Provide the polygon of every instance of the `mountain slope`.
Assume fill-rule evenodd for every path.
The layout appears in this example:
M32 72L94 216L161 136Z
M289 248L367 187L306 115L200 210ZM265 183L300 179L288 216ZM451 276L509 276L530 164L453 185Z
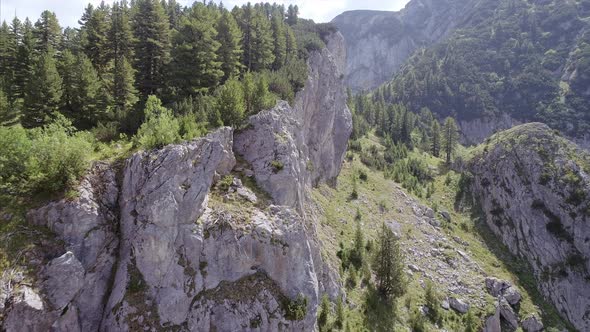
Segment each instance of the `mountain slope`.
M415 54L393 80L382 92L386 99L405 104L415 111L426 107L441 117L454 116L463 123L468 143L479 143L484 136L519 122L539 121L546 123L583 143L587 138L590 128L589 102L590 54L590 0L572 1L536 1L514 0L488 1L478 0L478 14L481 20L472 20L453 33L450 37L436 45ZM468 135L478 130L485 133L478 135Z
M545 125L538 123L529 123L495 135L477 149L468 166L473 175L471 182L474 196L485 214L487 224L512 253L528 260L533 268L539 288L555 305L563 317L569 320L580 331L590 330L590 228L589 223L590 207L588 199L590 195L590 156L565 139L557 136Z
M442 0L413 0L401 12L371 11L362 10L345 12L333 19L332 23L342 32L346 40L348 60L345 72L347 85L354 91L370 90L390 80L397 71L418 48L429 46L443 39L457 27L463 24L475 13L474 8L476 1Z

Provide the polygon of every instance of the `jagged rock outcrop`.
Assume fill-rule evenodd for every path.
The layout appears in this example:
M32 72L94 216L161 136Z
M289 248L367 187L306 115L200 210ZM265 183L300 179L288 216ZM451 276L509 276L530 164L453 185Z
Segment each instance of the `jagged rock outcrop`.
M486 217L487 224L513 254L526 258L533 268L540 289L554 304L562 316L581 331L590 330L590 226L589 220L590 196L590 156L572 143L556 135L548 126L532 122L492 136L485 144L479 147L469 166L473 176L471 187Z
M495 117L486 117L467 120L459 120L460 134L461 134L460 139L462 144L467 145L475 145L483 143L489 137L498 132L512 128L523 123L520 121L513 118L508 113L503 113Z
M362 10L345 12L333 19L332 23L341 31L345 38L347 47L346 84L354 91L370 90L390 80L411 55L419 48L432 45L443 39L470 17L475 1L453 0L414 0L409 2L405 9L398 12L374 11Z
M328 48L312 53L309 59L309 77L303 91L299 92L292 108L287 102L279 102L274 108L250 117L247 128L236 134L234 150L252 164L257 183L270 194L277 204L295 207L299 212L303 213L307 191L312 185L334 181L339 173L352 129L352 121L351 114L346 104L346 93L339 64L342 60L343 46L342 36L338 33L333 33L327 40Z
M28 323L24 325L32 331L63 330L61 327L70 326L72 331L80 330L87 331L97 330L101 320L104 304L108 295L113 268L116 258L118 218L117 203L119 193L113 169L108 164L96 163L77 189L78 197L72 200L64 199L28 213L29 221L41 226L46 226L65 242L66 252L50 261L40 272L39 283L33 286L15 290L16 299L6 309L6 319L3 326L8 331L19 330L23 321Z

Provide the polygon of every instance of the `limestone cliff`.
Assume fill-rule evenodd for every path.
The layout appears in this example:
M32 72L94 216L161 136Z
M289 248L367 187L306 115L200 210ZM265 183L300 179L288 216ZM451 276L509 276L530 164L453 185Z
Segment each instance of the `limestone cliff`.
M350 11L337 16L332 22L342 33L346 42L348 55L345 72L347 85L355 91L371 90L386 82L390 81L396 72L417 49L430 46L445 38L457 27L469 18L473 10L474 1L452 0L413 0L402 10L398 12L372 11Z
M205 137L155 150L138 152L117 167L104 163L95 164L78 186L76 198L51 203L28 213L29 222L49 228L63 243L56 243L55 250L46 252L47 260L32 262L33 283L25 283L23 278L1 275L10 286L0 288L0 324L4 331L129 331L170 329L177 331L309 331L315 329L318 306L322 295L339 296L340 289L333 269L323 261L315 228L317 220L304 212L306 195L312 184L334 180L338 176L351 130L351 118L337 63L343 57L326 49L310 55L309 64L310 75L305 90L299 93L294 108L281 101L274 110L251 117L250 127L263 130L246 136L247 130L235 136L243 142L234 144L234 131L230 128L221 128ZM233 146L243 146L247 136L261 149L241 149L241 156L252 164L242 161L237 168ZM329 44L331 50L344 49L337 33ZM266 174L274 159L278 159L285 164ZM280 196L279 192L292 189L301 196ZM259 187L265 188L273 199L269 201ZM239 176L248 181L248 185L243 184ZM249 177L256 177L257 185ZM243 175L245 166L249 174Z
M468 166L473 174L472 189L486 217L487 223L491 229L513 254L526 258L533 268L540 289L553 303L564 318L568 320L580 331L590 330L590 225L589 220L590 212L590 156L572 143L558 136L547 125L532 123L519 126L491 137L478 150Z
M351 114L346 104L346 95L340 64L343 54L343 39L338 32L328 37L328 48L312 54L309 60L309 77L303 91L298 93L294 106L282 101L271 110L264 111L250 118L246 129L236 134L234 150L252 164L258 184L269 193L278 204L294 207L303 214L308 189L323 182L333 182L339 173L352 129L352 121Z

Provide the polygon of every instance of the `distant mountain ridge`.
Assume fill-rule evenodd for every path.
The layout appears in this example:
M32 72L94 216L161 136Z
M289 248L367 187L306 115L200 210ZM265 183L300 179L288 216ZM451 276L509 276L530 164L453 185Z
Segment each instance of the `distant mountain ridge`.
M444 39L458 26L462 25L471 18L474 13L475 0L412 0L405 8L398 12L365 10L347 11L333 19L332 23L341 31L347 43L347 51L346 82L353 91L371 90L392 79L393 76L414 52L421 47L427 47Z

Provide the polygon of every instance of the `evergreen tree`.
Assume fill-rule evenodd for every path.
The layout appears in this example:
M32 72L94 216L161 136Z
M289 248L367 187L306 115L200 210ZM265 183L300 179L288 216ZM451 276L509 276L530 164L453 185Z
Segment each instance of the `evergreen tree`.
M454 119L450 117L445 119L443 128L442 143L442 147L446 155L446 163L449 164L451 163L452 156L456 150L458 144L459 138L459 134L457 125Z
M201 3L195 3L185 16L181 17L179 25L179 31L175 34L173 50L172 49L173 60L171 64L171 80L172 84L179 92L183 96L195 95L201 93L207 92L208 90L217 86L224 73L221 69L221 63L217 59L217 52L220 47L220 43L215 39L217 32L214 27L215 25L215 18L212 9Z
M239 75L242 67L241 61L243 52L242 47L242 33L233 15L231 15L228 11L224 11L219 20L217 26L217 35L216 40L220 43L220 47L217 52L219 61L221 62L221 68L224 73L222 80L224 82L231 77Z
M291 29L288 25L285 30L286 38L285 40L286 44L286 49L287 59L294 58L298 57L297 56L297 51L298 49L297 42L293 29Z
M46 124L47 119L55 112L59 110L62 93L62 80L57 70L55 61L52 55L54 52L50 46L48 51L40 55L36 62L33 72L33 79L29 80L25 89L24 108L24 113L22 119L23 126L29 128L40 126Z
M290 4L287 10L287 23L291 26L296 25L298 22L299 9L297 5L294 6Z
M121 4L117 3L113 5L111 17L111 24L108 35L108 59L116 61L123 58L129 61L133 56L133 46L134 40L129 15L129 9L126 2L124 0Z
M180 5L175 1L177 0L170 0L166 1L163 1L164 7L169 19L171 29L178 30L180 18L182 14L182 9Z
M274 106L274 101L269 91L268 84L264 75L259 75L254 92L252 100L254 112L259 112L263 110L268 109Z
M374 267L376 278L378 291L386 300L391 300L404 294L406 290L405 272L404 271L405 261L403 253L400 248L398 240L390 229L383 222L382 231L380 238L380 245L375 258Z
M263 12L260 7L256 7L254 11L251 30L252 30L251 41L251 55L250 62L246 64L251 71L261 71L265 69L270 69L275 60L275 56L273 52L274 45L271 27L269 20L263 14Z
M18 60L19 47L20 47L23 38L22 25L21 21L15 17L11 23L8 38L7 48L8 58L7 63L8 67L5 74L5 79L8 86L6 97L10 105L14 106L17 99L22 97L24 88L18 78L19 65Z
M17 115L16 113L10 105L3 90L4 89L0 89L0 126L11 125L16 121Z
M341 297L339 296L336 303L336 318L334 324L337 329L342 329L344 326L345 319L343 302Z
M59 67L60 67L63 88L62 101L64 113L69 116L77 127L86 129L92 127L105 118L104 114L105 108L102 102L102 85L91 61L83 52L75 55L68 51L64 51Z
M255 114L255 101L256 85L254 80L254 76L250 71L244 74L242 81L242 86L244 98L245 110L245 114Z
M4 20L0 27L0 77L1 83L6 84L4 85L11 83L7 80L7 76L10 69L10 52L9 48L10 38L10 30L8 25Z
M219 114L224 125L236 127L241 124L243 119L245 110L244 95L240 82L232 78L227 81L219 90L217 101Z
M102 76L105 72L109 60L108 53L108 44L109 24L108 19L109 13L109 9L103 1L101 5L94 9L89 4L87 11L89 12L84 16L89 16L82 26L82 46L85 53L97 70L98 74Z
M114 105L114 111L116 116L120 122L128 117L129 114L138 100L137 93L134 84L134 70L125 56L121 55L114 61L113 86L112 93Z
M441 141L442 141L440 124L439 124L438 120L434 119L433 119L431 127L431 152L433 156L438 157L440 156L441 148Z
M36 44L35 50L39 53L46 53L50 50L55 53L61 47L61 37L62 35L61 28L55 13L46 10L43 11L39 20L35 24L33 32L35 36Z
M164 87L165 67L169 61L170 55L170 36L169 21L159 0L137 0L137 7L135 15L133 15L133 23L134 35L136 39L135 46L135 69L137 70L136 81L140 94L144 98L159 91Z
M22 32L22 39L18 47L16 58L14 85L15 83L18 98L24 98L26 85L33 76L32 72L33 68L33 56L36 42L33 33L33 27L30 20L26 19L23 25Z
M360 269L362 267L364 258L364 252L365 244L364 237L361 226L362 216L358 207L355 218L356 226L355 234L353 242L353 247L350 254L350 261L356 269Z
M273 69L276 70L280 69L281 67L285 65L287 57L287 32L286 27L283 20L283 16L279 10L274 10L271 20L271 25L274 43L273 51L275 59L273 65Z
M318 317L318 323L319 331L321 332L328 331L330 330L329 326L330 306L329 300L327 295L325 293L322 297L322 300L320 306Z

